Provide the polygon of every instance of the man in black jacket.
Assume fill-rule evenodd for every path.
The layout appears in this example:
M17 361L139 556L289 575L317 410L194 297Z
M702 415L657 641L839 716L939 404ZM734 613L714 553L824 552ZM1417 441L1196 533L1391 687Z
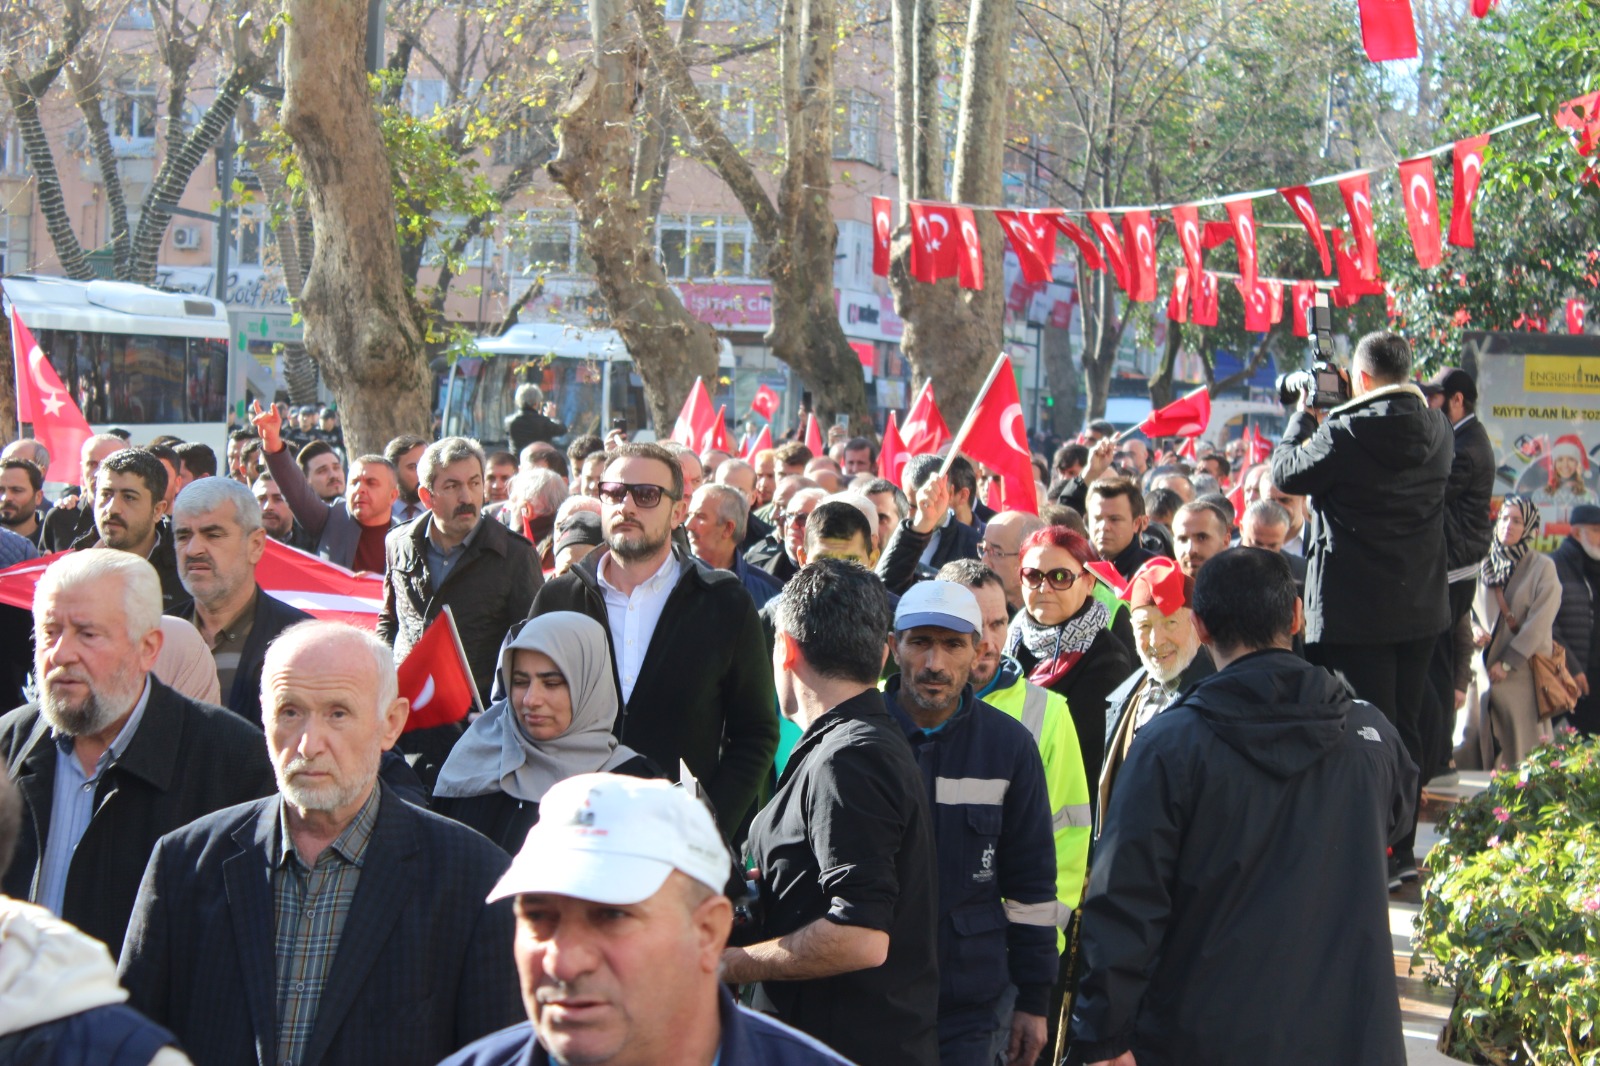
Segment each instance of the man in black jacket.
M542 392L536 384L525 383L518 386L515 393L516 411L505 419L505 427L510 450L520 456L524 448L535 442L549 442L567 432L567 427L554 419L556 409L554 404L544 404Z
M41 578L34 601L40 700L0 717L0 753L29 810L18 852L3 885L5 894L39 903L115 950L119 950L145 863L160 836L210 812L271 793L273 774L258 730L228 711L189 700L149 674L161 646L159 582L148 562L117 550L74 553L55 562Z
M1201 569L1194 591L1196 622L1220 669L1143 727L1123 766L1107 812L1082 910L1082 977L1072 1023L1078 1061L1105 1065L1127 1053L1142 1066L1233 1066L1240 1063L1293 1063L1297 1066L1403 1066L1406 1057L1393 981L1393 956L1384 883L1384 849L1413 823L1417 773L1392 724L1371 705L1352 699L1339 680L1288 650L1303 617L1288 567L1279 554L1242 547L1222 553Z
M1102 558L1111 563L1124 580L1130 580L1142 565L1156 555L1141 544L1141 535L1148 524L1143 495L1134 481L1121 476L1107 475L1098 479L1089 486L1086 499L1087 508L1086 523L1090 538Z
M943 459L936 455L917 455L908 461L902 471L903 487L913 506L913 513L898 524L879 558L875 569L891 593L902 594L916 581L930 578L946 563L962 558L979 559L982 534L973 527L959 521L952 506L953 493L948 478L938 474Z
M1307 658L1342 675L1358 696L1377 706L1397 727L1414 765L1424 763L1419 713L1428 689L1428 670L1436 639L1450 626L1444 523L1445 501L1454 453L1450 425L1410 381L1412 355L1405 339L1393 334L1373 333L1358 342L1351 365L1352 400L1322 415L1303 397L1272 457L1272 483L1286 492L1312 497L1305 605ZM1399 879L1414 870L1413 832L1395 846L1391 876Z
M1600 507L1585 504L1571 510L1569 535L1552 555L1562 587L1562 599L1552 635L1566 651L1569 668L1582 693L1573 712L1573 724L1584 733L1600 733L1600 712L1590 679L1600 667L1596 654L1595 617L1600 600Z
M681 470L671 454L656 444L624 443L613 450L600 486L605 546L539 590L531 614L577 610L606 626L615 678L622 705L617 727L621 741L677 778L680 759L706 788L724 834L732 835L744 820L771 768L778 735L772 672L754 603L734 573L713 570L671 546L672 530L682 522L686 508Z
M168 477L166 465L152 453L138 448L125 448L107 457L99 466L92 484L94 526L70 545L72 549L110 548L128 552L147 560L157 572L162 592L163 613L171 613L184 607L190 597L179 579L170 523L166 521Z

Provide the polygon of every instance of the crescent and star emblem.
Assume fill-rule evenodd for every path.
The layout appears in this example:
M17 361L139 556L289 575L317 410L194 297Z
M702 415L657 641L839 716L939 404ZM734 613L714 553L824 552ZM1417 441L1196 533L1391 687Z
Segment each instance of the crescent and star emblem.
M932 239L928 241L929 248L935 250L939 249L944 238L948 236L949 230L949 224L947 219L941 214L936 214L931 217L931 223L936 224L940 227L941 233L938 239Z
M1003 411L1000 420L1000 430L1003 438L1011 449L1023 454L1029 454L1029 449L1019 442L1019 436L1025 439L1025 424L1020 403L1013 403Z

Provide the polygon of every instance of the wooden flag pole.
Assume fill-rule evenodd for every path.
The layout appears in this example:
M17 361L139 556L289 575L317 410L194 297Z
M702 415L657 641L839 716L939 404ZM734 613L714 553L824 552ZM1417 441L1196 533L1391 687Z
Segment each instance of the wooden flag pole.
M1007 358L1003 351L997 358L991 369L977 392L964 420L958 431L952 439L950 448L939 471L939 477L945 477L958 454L962 443L973 427L978 410L978 400L985 395L998 376Z

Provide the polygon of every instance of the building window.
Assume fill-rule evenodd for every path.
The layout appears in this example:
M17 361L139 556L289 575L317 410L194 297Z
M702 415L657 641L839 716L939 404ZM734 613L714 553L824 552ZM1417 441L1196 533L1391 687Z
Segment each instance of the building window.
M0 129L0 177L22 177L26 175L26 161L20 134L16 129Z
M275 242L275 237L267 221L266 213L259 207L242 207L234 220L234 243L232 251L233 261L239 265L259 266L263 264L264 249Z
M670 279L742 279L758 276L765 263L765 250L758 250L749 222L742 216L723 217L708 215L670 216L663 215L658 222L658 245L664 270Z
M402 92L402 105L413 117L424 119L432 116L434 112L447 106L448 102L448 83L442 79L410 79L405 82Z
M532 274L569 275L589 272L593 269L579 249L577 224L575 215L551 212L532 214L515 223L506 236L507 252L506 270L513 276Z
M882 104L877 96L863 89L848 87L839 89L836 95L836 119L833 158L859 161L875 167L881 166L879 143Z
M140 142L153 140L156 132L156 113L158 94L155 86L119 80L112 101L112 131L115 136L129 142Z

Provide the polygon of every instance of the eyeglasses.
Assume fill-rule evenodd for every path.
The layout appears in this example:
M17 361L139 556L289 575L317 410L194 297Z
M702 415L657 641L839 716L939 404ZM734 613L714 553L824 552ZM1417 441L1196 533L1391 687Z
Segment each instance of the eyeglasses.
M788 526L804 525L809 516L810 511L796 513L780 513L777 517L781 525Z
M1020 551L1006 551L991 542L981 541L979 546L981 555L986 557L991 556L999 558L1020 555Z
M1059 591L1071 588L1081 573L1065 567L1044 571L1026 566L1020 570L1020 578L1029 589L1037 590L1047 582L1052 590Z
M675 500L681 498L661 486L650 484L634 484L615 482L601 482L597 489L599 497L606 502L615 505L621 505L630 494L636 505L643 509L652 509L658 505L664 495L670 499Z

